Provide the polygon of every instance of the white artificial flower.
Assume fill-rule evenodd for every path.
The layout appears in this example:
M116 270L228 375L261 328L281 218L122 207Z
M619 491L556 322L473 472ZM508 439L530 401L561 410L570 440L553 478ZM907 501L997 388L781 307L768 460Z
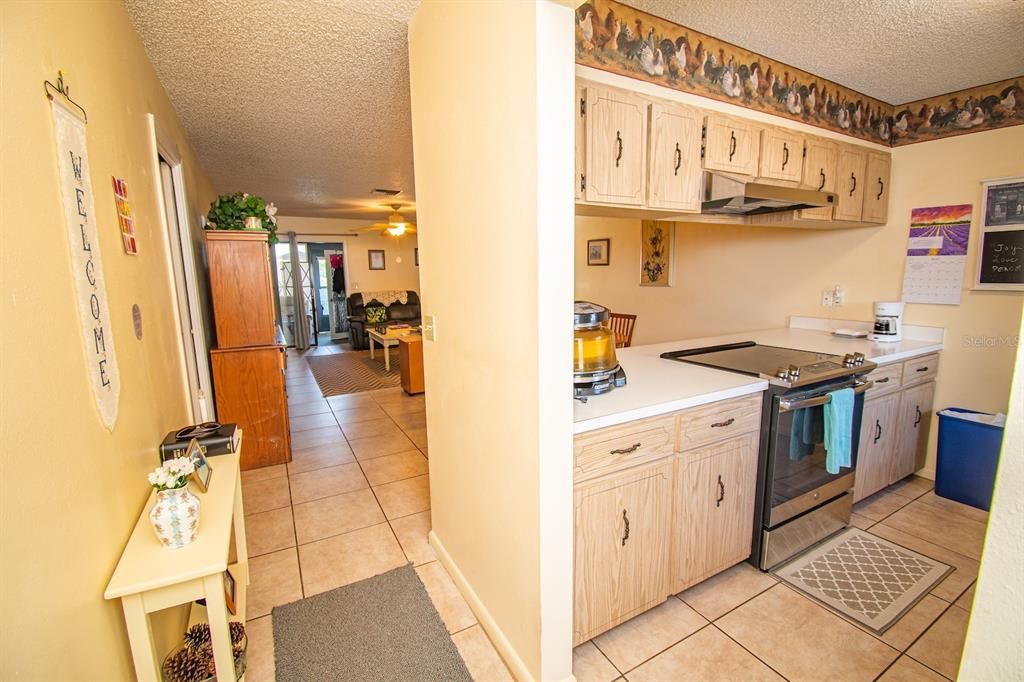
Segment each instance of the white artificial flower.
M150 472L152 473L148 474L148 479L151 485L155 485L157 482L156 473L154 472Z

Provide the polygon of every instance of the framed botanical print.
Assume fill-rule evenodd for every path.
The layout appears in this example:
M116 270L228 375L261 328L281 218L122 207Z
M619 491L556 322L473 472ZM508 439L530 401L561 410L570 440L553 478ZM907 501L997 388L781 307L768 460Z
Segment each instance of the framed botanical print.
M673 267L674 233L675 224L671 222L653 221L641 221L641 247L640 286L646 286L667 287L672 286L674 277Z
M380 250L370 249L368 252L368 264L369 270L386 270L385 250Z
M602 239L596 239L588 240L587 245L587 266L608 266L610 263L610 238L604 238Z

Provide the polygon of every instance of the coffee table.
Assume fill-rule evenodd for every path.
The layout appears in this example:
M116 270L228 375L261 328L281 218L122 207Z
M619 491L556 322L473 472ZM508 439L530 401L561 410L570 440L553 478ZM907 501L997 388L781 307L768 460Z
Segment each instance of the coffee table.
M382 347L386 371L390 371L390 348L398 345L400 337L411 333L411 329L402 329L401 331L393 332L389 331L382 334L375 330L371 329L367 330L370 358L374 359L374 346L375 342Z

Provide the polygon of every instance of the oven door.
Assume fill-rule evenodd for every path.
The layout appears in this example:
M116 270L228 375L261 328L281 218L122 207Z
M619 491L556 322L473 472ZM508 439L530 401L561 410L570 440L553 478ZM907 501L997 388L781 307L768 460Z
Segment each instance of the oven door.
M768 462L765 518L769 529L853 489L855 468L865 392L872 382L847 380L818 387L812 390L788 393L774 398L772 421L768 451ZM841 467L835 475L826 471L824 404L829 401L828 393L846 387L854 387L855 396L851 427L851 467Z

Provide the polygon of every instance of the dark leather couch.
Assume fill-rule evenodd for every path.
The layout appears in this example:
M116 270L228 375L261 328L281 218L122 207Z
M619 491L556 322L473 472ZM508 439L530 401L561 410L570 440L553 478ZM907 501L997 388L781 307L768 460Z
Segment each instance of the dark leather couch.
M355 350L363 350L368 348L367 324L365 310L367 306L382 305L379 301L372 299L364 301L363 293L356 293L349 296L347 300L347 305L350 329L350 343ZM418 327L421 323L421 313L420 302L417 292L409 290L408 294L407 303L403 304L396 301L387 307L387 321L382 324L403 323Z

